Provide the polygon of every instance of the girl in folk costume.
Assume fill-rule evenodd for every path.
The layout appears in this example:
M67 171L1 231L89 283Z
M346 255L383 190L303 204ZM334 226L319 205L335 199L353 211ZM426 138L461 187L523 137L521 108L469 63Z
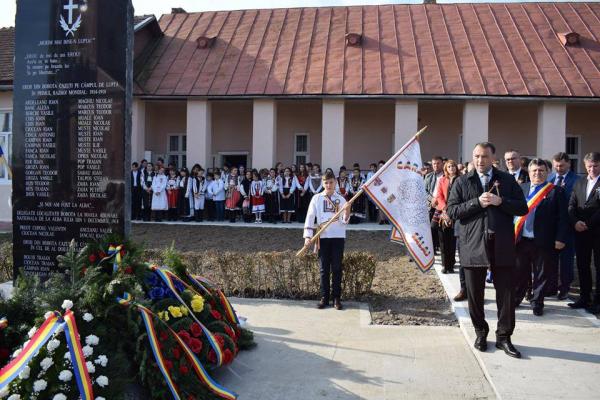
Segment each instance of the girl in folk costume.
M283 178L284 174L284 170L283 163L281 162L277 162L275 166L276 171L278 176L281 178Z
M214 175L211 171L207 175L206 185L205 200L205 205L207 216L208 221L214 221L215 217L215 207L213 198L215 196L212 192L214 185L213 186L214 179Z
M250 189L252 181L252 171L247 170L239 186L239 188L242 198L242 213L244 222L249 223L251 219L252 214L251 197Z
M367 206L368 210L368 219L371 223L372 222L376 221L377 217L377 209L375 203L371 201L369 197ZM371 178L377 171L377 164L375 163L371 163L369 167L369 171L367 174L366 178L366 182L368 182Z
M151 216L152 192L152 185L154 176L153 165L152 163L148 163L145 170L142 174L142 186L143 190L142 195L142 215L144 221L150 221Z
M175 169L170 169L166 188L167 192L169 215L168 217L169 221L177 221L178 198L179 186L179 181Z
M180 219L185 220L189 217L190 212L189 201L189 196L188 185L190 181L187 168L181 168L180 173L178 188L178 215Z
M308 174L305 164L300 164L298 172L295 177L296 179L296 186L297 190L295 192L296 218L297 222L304 223L309 201L307 201L308 196L306 195L306 191L305 186Z
M225 185L223 180L222 180L220 171L217 169L214 173L214 179L211 185L211 191L215 207L216 219L218 221L224 221L225 199Z
M154 213L154 218L156 222L161 222L164 215L168 209L168 203L166 190L167 184L167 178L164 173L164 166L158 169L158 174L153 177L152 186L152 192L153 192L151 209Z
M270 222L275 224L277 217L279 214L279 195L278 182L279 180L276 174L276 168L271 168L267 177L264 182L265 189L264 194L265 200L266 216L269 221Z
M229 219L231 223L236 222L236 218L237 214L240 209L239 202L240 204L241 194L239 190L238 175L238 169L234 167L231 170L231 172L225 184L226 196L225 204L225 208L229 214Z
M365 218L366 203L365 202L365 196L366 195L362 194L352 203L351 212L350 224L356 224L360 222L360 220ZM358 192L361 188L364 183L364 180L362 176L359 168L355 168L350 182L351 187L351 191L353 194Z
M265 186L264 182L260 178L258 171L252 171L252 177L253 179L250 187L250 191L252 208L252 212L255 216L255 223L262 223L262 215L265 211L265 198L264 196Z
M220 176L225 186L227 186L227 184L230 174L230 168L229 164L224 164L222 167L221 175Z
M343 197L346 201L349 199L349 195L352 190L350 183L350 181L347 176L346 170L344 169L340 169L340 174L338 178L337 179L335 191Z
M204 176L204 171L201 167L197 172L195 179L193 180L192 191L194 201L195 219L198 223L203 221L203 216L205 203L206 185L206 180Z
M238 185L241 184L242 180L246 177L246 169L244 165L239 165L238 171L239 169L238 178Z
M309 204L311 198L316 194L321 192L323 189L323 184L322 180L320 167L318 164L314 164L312 168L312 172L306 180L305 186L306 196L309 196L306 200Z
M284 177L280 181L279 189L280 197L280 211L283 215L283 223L291 223L290 219L292 214L295 212L294 198L295 184L294 178L291 174L291 168L285 168L284 173Z

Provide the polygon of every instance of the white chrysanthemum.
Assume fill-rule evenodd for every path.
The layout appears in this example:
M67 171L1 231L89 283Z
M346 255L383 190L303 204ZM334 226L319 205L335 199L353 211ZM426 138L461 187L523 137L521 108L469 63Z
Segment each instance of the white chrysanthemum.
M64 394L60 393L59 393L55 395L52 400L67 400L67 398Z
M26 340L28 341L24 342L22 348L24 349L30 342L30 340Z
M98 398L97 396L95 400L107 400L103 397L99 396Z
M109 382L107 377L103 375L101 375L96 379L96 383L101 387L103 387L107 386Z
M29 378L31 370L30 369L28 366L25 366L21 372L19 373L19 377L21 380L25 380ZM2 397L1 395L0 397Z
M49 369L54 363L54 362L51 358L47 357L40 362L40 364L41 368L45 371Z
M41 379L36 381L35 381L33 385L33 389L35 393L41 392L41 391L45 390L47 386L47 382L45 380Z
M91 346L87 345L82 348L83 356L87 358L93 354L93 348Z
M91 322L94 318L94 316L90 313L85 313L83 316L83 320L87 322Z
M69 382L72 378L73 375L71 371L67 370L64 370L59 373L59 380L63 382Z
M30 339L34 336L37 331L37 329L35 326L31 328L28 332L28 336Z
M0 399L5 397L9 394L8 387L6 387L1 390L0 391Z
M44 318L47 319L53 316L54 314L55 313L51 311L47 311L44 315Z
M97 364L101 365L102 367L106 367L106 366L108 362L108 358L104 355L99 355L97 359L94 362Z
M86 364L88 371L88 372L92 374L95 373L95 366L91 361L87 361Z
M7 400L21 400L21 398L19 394L13 394L9 396Z
M62 308L65 310L70 310L73 306L73 302L71 300L65 299L62 304L61 307Z
M12 355L13 359L14 358L18 357L22 350L23 349L17 349L17 351L16 349Z
M60 341L56 339L53 339L48 342L47 347L48 352L51 353L55 351L60 345Z
M88 336L87 336L85 340L85 343L88 345L93 346L98 345L99 341L99 338L96 336L92 334Z

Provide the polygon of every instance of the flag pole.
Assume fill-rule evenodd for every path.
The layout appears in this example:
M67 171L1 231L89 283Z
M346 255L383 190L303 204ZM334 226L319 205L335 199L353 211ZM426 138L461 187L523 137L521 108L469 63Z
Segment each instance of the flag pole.
M308 249L320 236L332 223L338 220L342 212L343 212L349 207L351 207L352 203L361 195L365 192L362 187L350 200L346 202L342 208L316 232L310 240L309 243L304 246L296 253L296 257L302 256ZM417 132L396 154L389 159L387 163L364 184L363 183L363 187L368 184L374 179L378 177L382 170L400 153L406 148L408 144L418 137L426 130L428 126L425 126Z

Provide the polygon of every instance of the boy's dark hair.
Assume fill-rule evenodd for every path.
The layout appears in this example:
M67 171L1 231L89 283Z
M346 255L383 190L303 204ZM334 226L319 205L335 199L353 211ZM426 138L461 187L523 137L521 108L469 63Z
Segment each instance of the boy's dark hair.
M136 167L137 168L138 167L138 163L137 162L133 162L132 165L132 167Z
M331 171L326 171L322 178L323 182L324 181L331 179L335 180L335 174Z

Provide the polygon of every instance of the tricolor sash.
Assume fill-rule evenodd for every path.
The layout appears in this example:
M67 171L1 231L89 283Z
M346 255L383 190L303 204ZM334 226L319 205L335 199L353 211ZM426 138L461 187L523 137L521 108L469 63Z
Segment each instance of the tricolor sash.
M544 185L537 186L533 192L528 195L527 199L528 209L528 213L523 216L519 216L514 218L514 226L515 240L517 240L521 234L525 223L529 215L534 212L538 205L542 202L555 186L553 183L548 182Z
M92 384L88 371L86 362L83 353L80 338L75 320L75 316L70 309L64 314L64 329L71 358L74 371L75 378L80 394L82 400L94 400Z

